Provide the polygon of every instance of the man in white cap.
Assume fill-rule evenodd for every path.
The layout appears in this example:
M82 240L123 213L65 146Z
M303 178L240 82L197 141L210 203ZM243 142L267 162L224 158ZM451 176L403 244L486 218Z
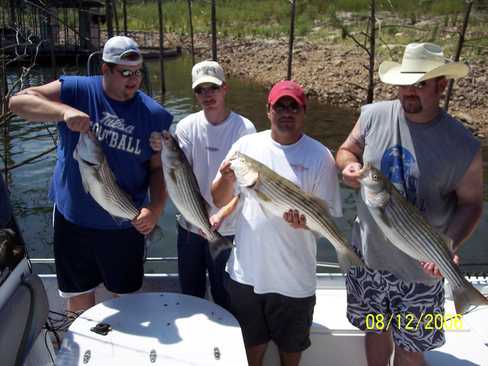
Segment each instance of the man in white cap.
M202 195L208 203L209 209L209 216L215 229L232 241L234 234L235 215L231 215L222 221L222 212L217 209L213 203L210 191L211 183L217 172L220 165L233 143L242 136L256 132L253 123L244 117L226 108L225 97L229 90L222 67L216 61L203 61L194 65L192 69L192 88L202 110L186 117L177 124L176 135L180 145L191 165L199 186ZM201 232L179 215L177 219L178 223L178 231L177 242L179 279L182 293L204 298L206 291L206 273L208 272L212 297L216 304L228 308L228 297L223 284L223 278L230 249L222 251L217 258L213 259L210 254L207 240L203 237Z
M471 234L479 222L483 203L482 162L479 142L464 128L462 124L438 106L448 79L457 79L468 74L468 67L460 63L447 62L440 47L430 43L413 43L406 46L402 63L385 62L380 65L379 76L382 82L398 86L398 99L364 106L357 123L337 153L336 164L342 172L344 182L354 188L359 187L360 168L366 161L381 170L404 196L419 209L430 224L453 240L453 261L459 262L458 252L462 244ZM444 293L442 275L434 263L418 262L389 243L366 210L362 209L358 201L358 217L354 224L352 242L370 269L353 269L347 276L348 304L347 315L351 323L366 332L366 353L369 365L388 365L394 347L394 365L425 365L423 352L439 347L445 342L442 326L429 327L422 319L422 314L444 316ZM395 319L394 326L367 325L367 317L382 320Z
M60 136L57 152L57 161L49 194L55 204L54 221L54 251L60 296L67 297L68 311L79 312L91 307L95 302L94 289L101 283L115 295L136 291L141 287L143 276L144 236L151 232L163 210L166 195L162 173L160 155L152 150L149 143L151 133L166 130L172 122L173 116L151 98L139 90L142 78L142 56L137 44L128 37L116 36L107 41L103 50L102 76L62 76L57 80L41 86L25 89L10 99L10 110L27 120L35 122L57 122L58 132ZM83 187L77 161L72 156L81 133L88 133L99 140L118 185L129 195L140 210L139 215L130 222L119 222L93 200Z

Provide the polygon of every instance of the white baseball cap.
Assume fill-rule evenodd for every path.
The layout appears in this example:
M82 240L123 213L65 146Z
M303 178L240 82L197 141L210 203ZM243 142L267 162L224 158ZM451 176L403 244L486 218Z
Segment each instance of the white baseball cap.
M131 66L135 66L141 64L143 60L142 55L139 48L137 43L132 39L128 37L124 36L115 36L106 41L104 46L102 58L104 62L116 64L121 65Z
M199 85L205 83L209 83L214 84L220 86L225 82L225 77L223 69L218 63L214 61L207 60L201 62L194 65L192 69L192 89L194 89Z

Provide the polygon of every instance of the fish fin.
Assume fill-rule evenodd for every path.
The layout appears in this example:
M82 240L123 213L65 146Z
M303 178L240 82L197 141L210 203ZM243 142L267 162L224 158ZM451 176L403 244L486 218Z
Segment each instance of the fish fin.
M445 233L439 232L439 234L443 240L442 240L444 244L445 244L447 249L448 249L450 253L453 253L454 241L448 236Z
M327 212L329 212L329 206L326 200L313 196L307 193L306 196L307 196L324 210Z
M89 193L89 185L85 178L84 179L83 174L80 174L81 178L82 185L85 192L85 193Z
M207 242L209 243L209 249L212 259L216 259L222 251L234 247L233 243L231 243L228 239L223 236L219 234L218 236L217 234L217 240Z
M125 219L115 216L111 215L112 219L119 225L120 225L125 221L127 221L127 219Z
M176 174L176 170L174 169L169 169L169 174L168 174L171 178L173 182L176 182L177 180Z
M469 311L478 306L488 306L488 299L482 294L466 280L466 285L462 287L452 288L453 298L457 314L463 314Z
M243 179L241 180L240 185L246 187L250 188L251 187L255 187L258 182L259 178L259 174L257 171L254 171L246 173L245 179Z
M150 242L154 242L159 241L165 238L164 232L163 231L159 225L155 225L152 231L147 235L146 236L146 240Z
M271 202L271 198L264 193L258 190L254 190L254 191L258 198L259 199L265 202Z
M344 248L344 249L337 251L337 254L338 260L342 273L347 274L348 271L350 267L364 267L365 265L364 263L355 252L351 249L347 247Z
M379 209L377 210L380 217L380 221L381 219L387 226L391 228L392 226L392 224L389 219L387 214L386 214L385 210L381 209Z

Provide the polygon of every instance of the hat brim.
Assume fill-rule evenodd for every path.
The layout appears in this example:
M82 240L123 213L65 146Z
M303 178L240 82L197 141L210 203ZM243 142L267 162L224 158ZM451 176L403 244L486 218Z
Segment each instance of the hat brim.
M272 106L282 98L285 97L290 97L296 101L299 105L303 107L306 106L306 103L305 103L296 96L291 93L283 92L284 93L280 94L272 100L269 101L270 105L271 106Z
M401 64L389 61L385 61L380 66L378 72L380 80L384 83L395 85L411 85L422 81L431 79L436 77L443 76L449 79L456 79L461 78L467 75L470 69L465 65L461 63L448 63L435 68L425 73L401 73Z
M194 89L198 86L202 84L208 83L213 84L220 86L223 84L223 81L215 77L211 76L202 76L202 77L195 81L192 85L192 89Z

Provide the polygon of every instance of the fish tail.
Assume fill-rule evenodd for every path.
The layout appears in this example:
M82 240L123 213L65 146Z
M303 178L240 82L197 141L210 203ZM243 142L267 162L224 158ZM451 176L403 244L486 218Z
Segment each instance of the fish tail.
M211 255L213 259L216 259L221 252L226 249L232 248L234 246L232 242L226 238L220 235L218 235L216 239L217 240L210 241L209 239L209 250Z
M466 282L466 286L454 288L452 289L454 302L456 311L459 314L463 314L470 310L474 307L479 306L488 306L488 299L467 281Z
M349 268L353 266L356 267L365 267L364 263L354 251L347 247L342 250L338 250L337 253L338 261L342 272L345 274L348 272Z

